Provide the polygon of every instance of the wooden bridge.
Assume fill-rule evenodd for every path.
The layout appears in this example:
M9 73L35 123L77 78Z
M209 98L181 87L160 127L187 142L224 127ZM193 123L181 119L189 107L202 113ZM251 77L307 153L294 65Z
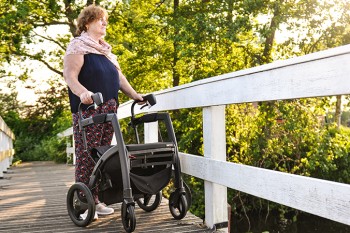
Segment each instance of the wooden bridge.
M170 111L187 108L201 108L203 112L203 136L204 156L180 153L181 168L184 173L204 180L205 196L205 226L214 230L219 226L228 226L227 187L236 190L299 210L345 224L350 226L350 185L275 171L226 161L226 143L225 106L231 104L277 100L282 100L350 94L350 44L320 52L226 74L194 82L155 93L157 98L157 104L150 109L143 109L144 112ZM113 217L100 219L87 228L76 228L69 220L65 210L65 193L72 182L72 167L68 168L63 165L53 167L24 165L5 176L14 177L8 180L9 185L0 190L0 231L6 232L27 231L26 224L37 228L31 232L40 232L47 225L51 231L102 231L103 226L108 231L121 232L120 218L117 210ZM191 215L182 221L172 221L168 212L154 212L153 222L149 222L148 215L137 210L138 222L136 229L139 232L201 232L212 231L202 227L200 220ZM145 128L145 142L151 142L158 139L158 124L149 123ZM120 106L118 110L118 119L130 116L131 101ZM72 129L67 129L61 136L71 135ZM165 202L159 210L167 209ZM74 152L70 146L66 152ZM156 225L164 228L155 230ZM47 181L53 177L52 184ZM222 231L227 232L227 227Z
M55 232L124 232L120 217L120 204L111 205L115 210L114 214L102 217L92 223L85 228L81 228L74 225L68 215L66 207L66 195L69 188L74 183L74 167L70 165L60 165L49 162L34 162L32 163L24 163L7 171L4 176L0 181L0 233L28 232L32 233ZM155 211L148 213L137 207L136 208L136 215L137 223L135 232L152 232L156 233L163 232L172 232L176 233L189 232L195 233L204 232L210 232L203 224L202 220L190 213L182 220L174 220L169 211L167 201L164 197L163 202Z

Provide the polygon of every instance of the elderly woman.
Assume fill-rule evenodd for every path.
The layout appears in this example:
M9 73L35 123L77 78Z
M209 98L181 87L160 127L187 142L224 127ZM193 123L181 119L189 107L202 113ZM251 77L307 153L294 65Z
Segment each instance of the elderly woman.
M84 150L81 131L79 133L78 120L78 106L81 101L84 104L82 116L85 118L95 114L116 112L118 107L118 91L120 90L129 97L135 100L143 100L142 96L133 89L122 72L114 54L112 54L110 45L102 39L106 34L106 29L108 16L106 10L98 6L90 5L82 10L77 20L77 36L69 43L64 59L64 70L63 74L66 82L69 88L69 93L70 105L73 118L73 132L74 136L76 160L75 181L88 184L91 175L95 164L90 156L91 148L111 144L113 133L113 129L111 123L103 125L87 127L86 131L88 146L87 151ZM96 210L95 219L100 215L105 215L112 214L114 210L99 202L98 197L98 190L94 188L93 193L96 205ZM105 101L98 109L87 109L88 105L93 103L91 95L97 92L101 92ZM80 217L86 218L87 212Z

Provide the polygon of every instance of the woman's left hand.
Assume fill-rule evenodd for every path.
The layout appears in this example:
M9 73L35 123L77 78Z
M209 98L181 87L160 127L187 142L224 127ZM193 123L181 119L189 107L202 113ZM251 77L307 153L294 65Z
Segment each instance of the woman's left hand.
M147 103L146 102L143 98L143 96L137 93L136 99L135 97L134 100L137 101L141 101L137 103L140 105Z

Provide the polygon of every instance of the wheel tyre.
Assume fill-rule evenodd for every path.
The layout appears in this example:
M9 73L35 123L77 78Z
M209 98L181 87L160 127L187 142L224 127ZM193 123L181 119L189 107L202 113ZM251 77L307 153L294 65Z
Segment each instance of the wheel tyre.
M90 190L84 183L78 183L80 182L73 184L68 191L66 200L68 213L70 217L74 224L80 227L84 227L88 225L93 219L95 214L95 203L92 194ZM84 213L87 209L88 211L87 218L83 219L79 216Z
M162 200L162 193L160 190L160 192L154 195L146 194L145 193L143 198L136 199L136 203L137 203L139 207L145 211L150 212L156 209L157 209L160 204Z
M133 205L129 205L127 206L123 201L122 206L121 213L122 219L122 223L125 230L125 231L129 233L134 231L136 226L136 219L134 209L135 208Z
M183 181L183 185L185 189L186 194L185 195L187 201L188 209L186 210L189 210L192 204L192 196L191 191L188 185L184 182Z
M188 207L187 201L185 195L180 195L178 196L178 200L174 200L176 197L175 192L172 192L169 198L169 209L172 215L175 219L179 220L185 217L187 213Z

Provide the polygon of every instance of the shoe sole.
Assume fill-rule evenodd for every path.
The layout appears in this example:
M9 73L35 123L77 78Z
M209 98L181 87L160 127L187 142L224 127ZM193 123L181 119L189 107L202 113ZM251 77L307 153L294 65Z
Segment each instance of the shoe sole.
M104 215L109 215L114 213L114 211L109 213L102 213L97 211L95 212L99 215L106 216Z
M93 221L98 220L98 215L95 211L95 217L94 215ZM84 216L84 217L80 215L79 217L81 220L85 220L87 216Z

